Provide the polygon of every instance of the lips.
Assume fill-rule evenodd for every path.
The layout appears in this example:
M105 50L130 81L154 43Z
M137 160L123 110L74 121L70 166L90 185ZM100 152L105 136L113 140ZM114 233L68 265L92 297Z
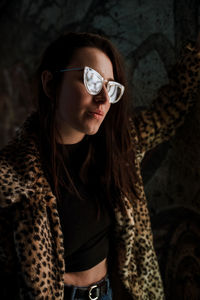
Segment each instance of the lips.
M97 114L101 116L105 115L104 114L103 112L99 110L95 110L95 111L90 112L96 114Z
M97 110L93 111L89 111L89 115L97 119L99 119L103 118L104 114L101 110Z

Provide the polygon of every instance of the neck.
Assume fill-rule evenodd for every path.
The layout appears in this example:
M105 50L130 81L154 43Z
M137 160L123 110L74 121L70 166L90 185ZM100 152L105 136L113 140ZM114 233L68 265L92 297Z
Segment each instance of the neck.
M84 138L85 134L83 134L79 136L68 136L64 135L66 136L61 135L62 139L63 140L58 139L58 143L61 144L67 144L71 145L69 144L74 144L78 143Z
M76 130L77 129L70 128L66 126L63 126L63 124L59 122L58 123L58 129L61 136L61 139L58 135L57 140L57 142L61 144L75 144L79 142L84 138L85 135L86 134L81 132Z

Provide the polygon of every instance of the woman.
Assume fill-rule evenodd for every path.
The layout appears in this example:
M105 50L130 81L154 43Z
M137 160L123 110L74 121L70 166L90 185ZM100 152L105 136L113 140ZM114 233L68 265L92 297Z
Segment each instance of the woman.
M45 52L38 70L39 85L36 111L29 116L13 140L1 150L0 157L1 174L0 181L0 230L1 234L0 249L0 267L3 299L100 299L104 300L117 299L165 299L157 261L153 246L150 222L140 171L140 163L146 151L173 135L176 128L183 123L184 117L194 103L200 75L199 66L200 60L198 52L190 45L186 48L186 52L174 70L170 85L164 87L160 90L159 95L150 108L133 117L128 110L129 99L122 60L117 51L107 39L98 35L87 33L70 33L63 35L51 44Z

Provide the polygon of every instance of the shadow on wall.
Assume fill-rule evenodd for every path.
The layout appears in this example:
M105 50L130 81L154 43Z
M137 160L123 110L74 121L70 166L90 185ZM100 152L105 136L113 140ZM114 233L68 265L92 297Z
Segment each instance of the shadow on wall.
M163 278L166 295L166 300L200 300L200 215L191 209L181 207L177 207L159 213L158 215L152 218L152 225L154 233L156 249L159 261L161 272Z

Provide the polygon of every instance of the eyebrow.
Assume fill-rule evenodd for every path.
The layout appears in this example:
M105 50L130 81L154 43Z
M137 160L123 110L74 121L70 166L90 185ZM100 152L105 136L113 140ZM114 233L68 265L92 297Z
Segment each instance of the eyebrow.
M111 81L115 81L114 80L113 78L109 78L105 80ZM102 75L102 77L103 77L103 76Z
M95 70L97 72L106 80L109 81L114 81L114 79L112 78L105 79L105 76L104 76L99 72Z
M70 71L77 70L82 70L85 68L83 67L73 67L75 68L71 68L61 69L60 72ZM105 80L110 81L114 81L114 79L112 78L105 79L105 76L104 76L98 71L92 68L92 69L101 75Z
M105 80L110 81L114 81L114 79L112 78L105 79L105 76L104 76L98 71L94 69L94 70L100 74Z

